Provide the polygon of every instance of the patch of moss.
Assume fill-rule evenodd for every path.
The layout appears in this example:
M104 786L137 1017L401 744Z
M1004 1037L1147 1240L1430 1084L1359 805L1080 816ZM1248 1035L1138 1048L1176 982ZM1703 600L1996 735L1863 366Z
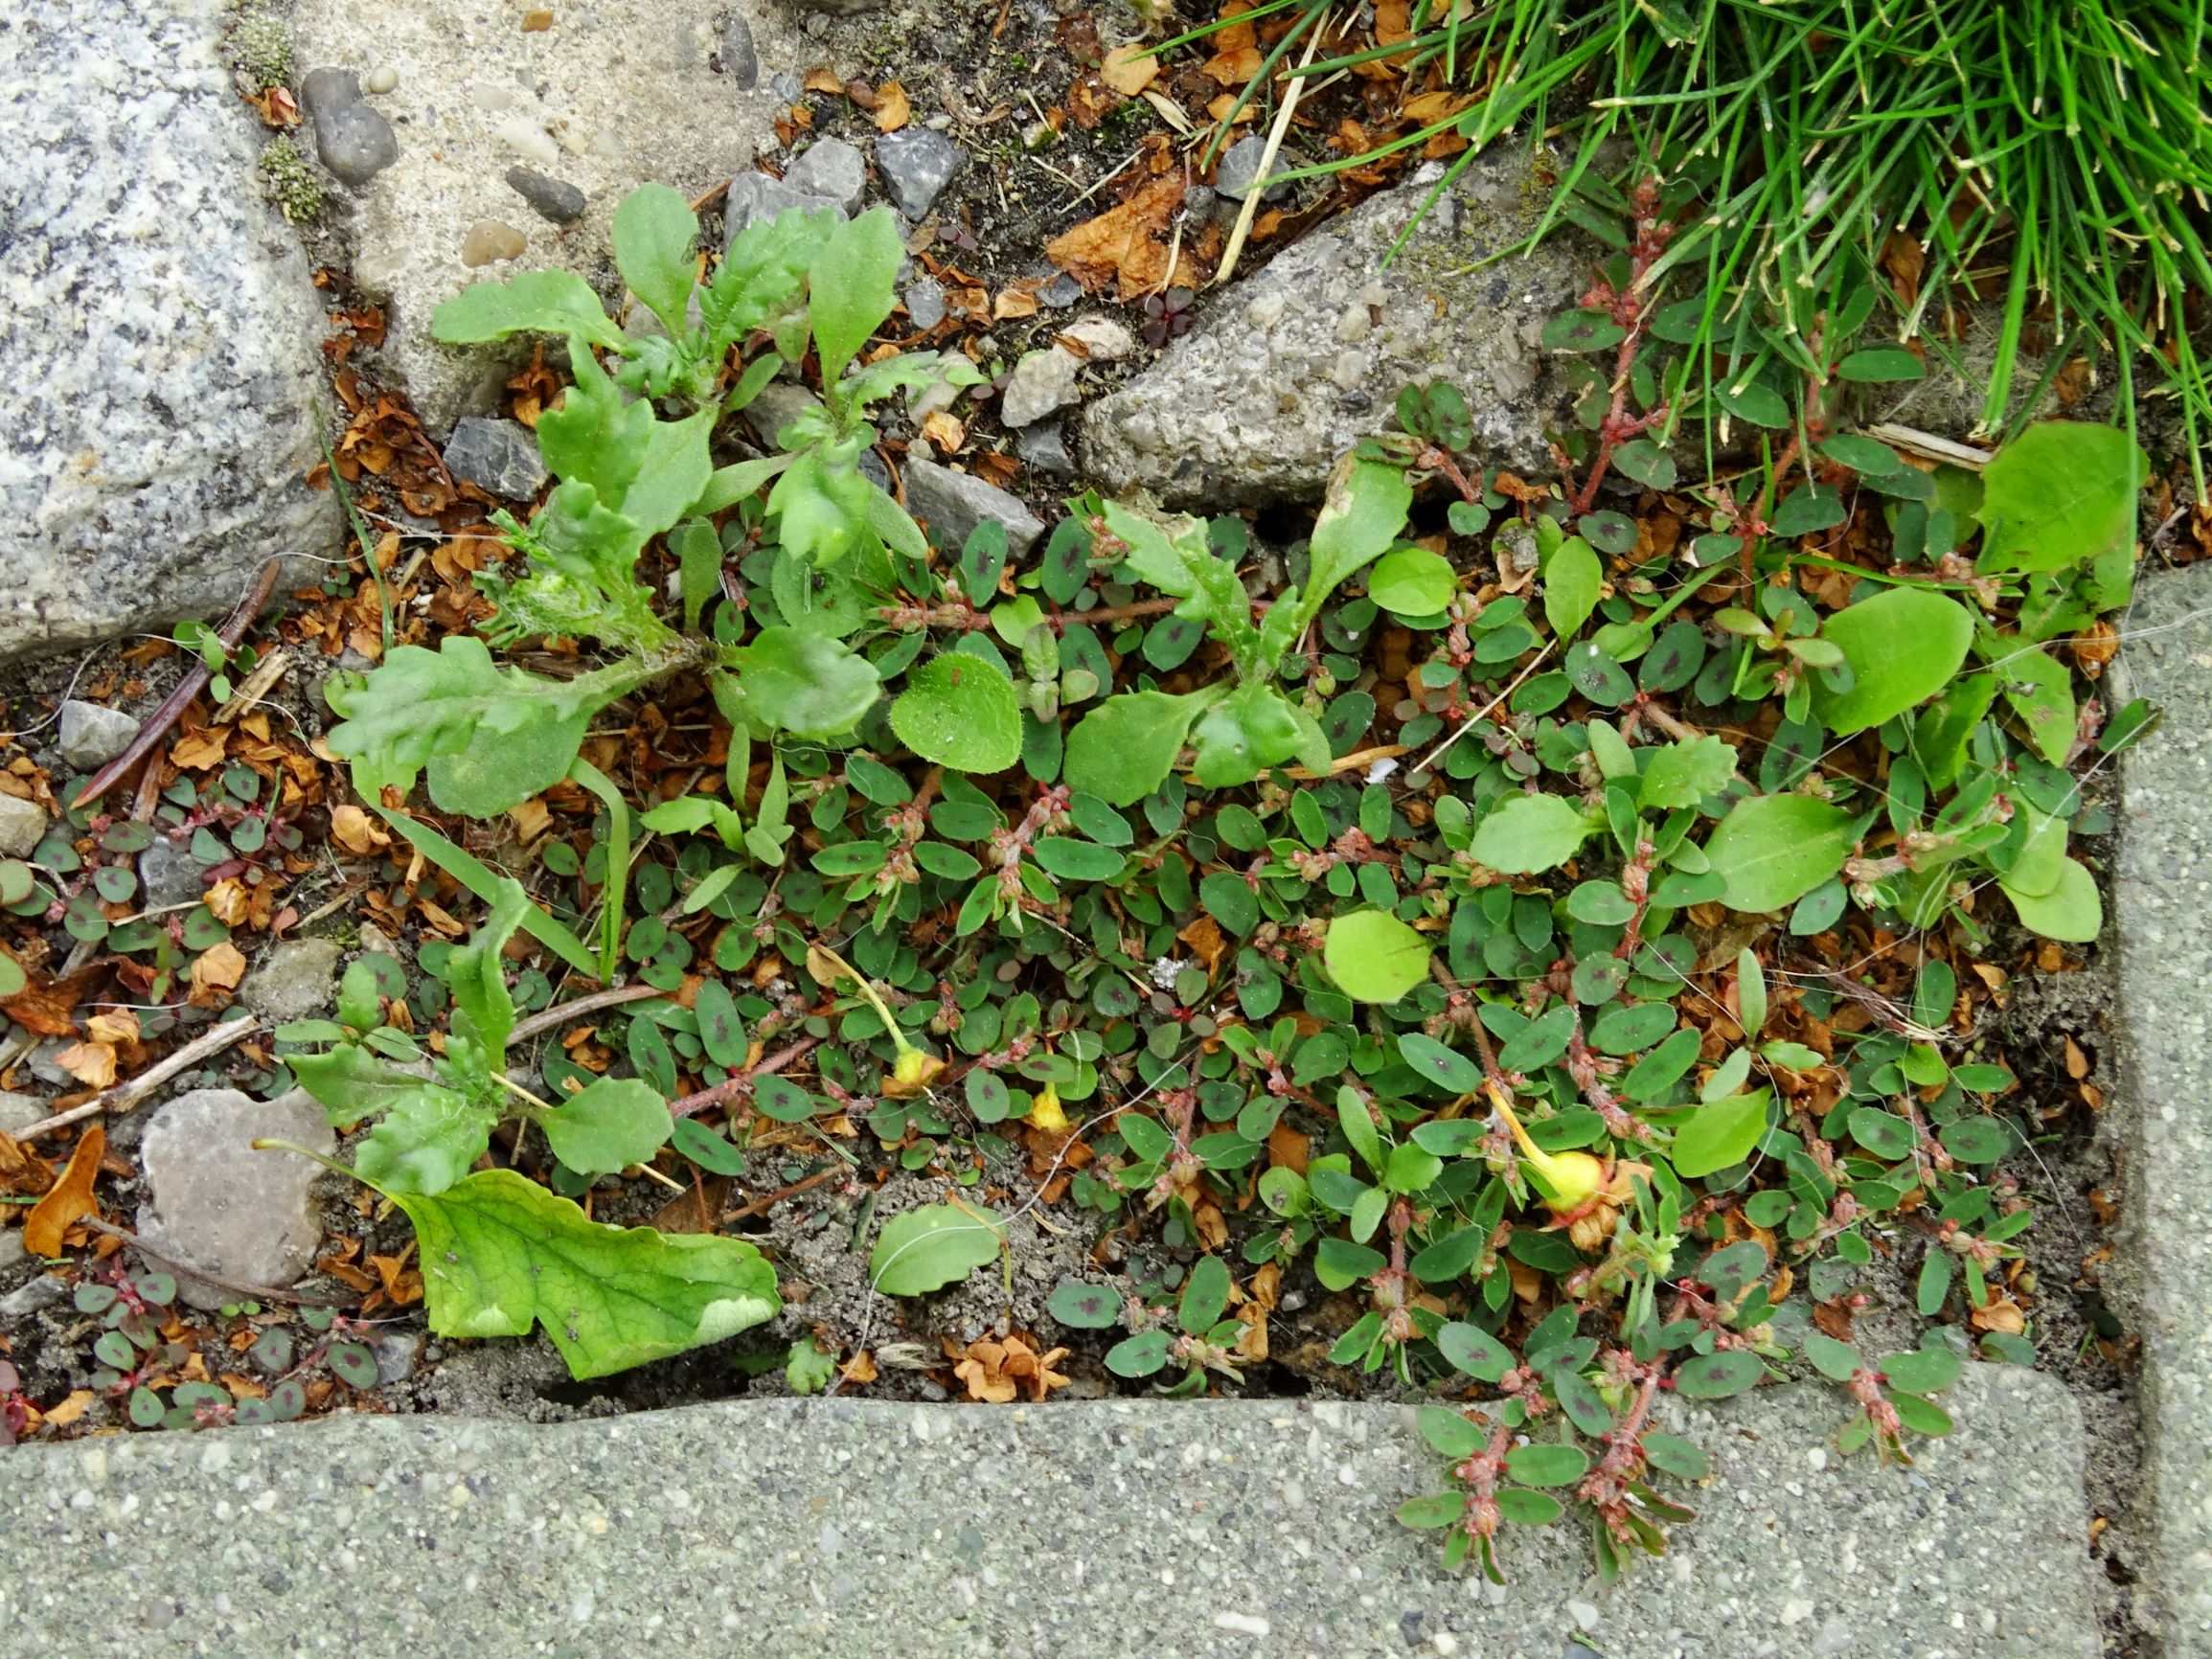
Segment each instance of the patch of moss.
M292 68L292 38L287 23L251 4L240 11L231 35L231 49L239 68L251 78L257 87L264 89L288 82Z
M289 135L280 134L265 147L259 164L272 194L288 220L297 223L311 220L323 211L327 198L311 166Z

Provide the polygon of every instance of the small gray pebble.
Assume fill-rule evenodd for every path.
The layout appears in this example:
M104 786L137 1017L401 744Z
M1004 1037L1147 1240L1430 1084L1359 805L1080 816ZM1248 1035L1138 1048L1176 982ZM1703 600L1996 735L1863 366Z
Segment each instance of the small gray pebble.
M468 417L457 421L444 450L446 466L456 476L506 500L532 501L549 477L535 435L513 420Z
M299 103L312 124L318 156L327 170L343 183L358 188L397 161L399 150L390 123L364 102L358 78L351 72L333 69L318 69L306 76L301 84Z
M855 465L860 473L888 494L894 491L894 483L888 467L881 458L872 447L862 451Z
M1073 477L1077 471L1077 464L1066 448L1062 425L1039 423L1021 430L1015 441L1015 455L1026 465L1049 476Z
M1083 291L1080 282L1065 272L1060 272L1038 289L1038 298L1043 306L1056 309L1072 308L1082 297Z
M791 71L782 71L771 77L768 85L769 92L778 102L787 104L795 103L803 94L804 88L802 79Z
M57 745L65 761L80 771L90 771L120 756L140 732L142 722L122 712L77 699L64 700L59 711Z
M740 90L752 90L759 84L760 62L750 24L742 12L733 11L723 27L720 45L720 62L723 73L729 76Z
M1221 195L1242 203L1259 177L1260 166L1267 142L1255 134L1241 140L1223 154L1217 168L1214 187ZM1268 171L1269 182L1263 192L1263 200L1277 200L1290 189L1289 183L1279 181L1279 175L1301 165L1288 153L1279 150Z
M848 217L858 209L867 187L866 159L853 146L835 138L825 138L812 145L793 161L785 173L785 183L803 193L833 199Z
M946 298L942 285L933 279L925 279L916 283L905 290L903 300L911 323L916 330L925 331L934 328L943 321L946 313Z
M911 220L924 217L967 160L966 151L943 134L925 127L910 127L880 136L876 143L876 163L893 205Z
M142 908L148 910L163 910L198 900L206 891L201 866L188 851L164 837L158 837L138 858Z
M568 224L582 216L587 206L586 193L573 184L516 166L506 170L505 179L541 216L556 224Z

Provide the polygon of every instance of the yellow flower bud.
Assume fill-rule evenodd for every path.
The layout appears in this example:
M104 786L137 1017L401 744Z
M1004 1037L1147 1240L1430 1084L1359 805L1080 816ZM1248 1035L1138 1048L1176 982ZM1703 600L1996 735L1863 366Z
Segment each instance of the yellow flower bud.
M1053 1084L1047 1080L1036 1097L1031 1110L1024 1120L1029 1125L1048 1133L1059 1133L1066 1130L1069 1122Z
M1514 1136L1539 1199L1556 1214L1568 1214L1587 1204L1606 1185L1606 1170L1603 1161L1585 1151L1546 1152L1536 1146L1519 1121L1500 1087L1491 1082L1489 1095Z

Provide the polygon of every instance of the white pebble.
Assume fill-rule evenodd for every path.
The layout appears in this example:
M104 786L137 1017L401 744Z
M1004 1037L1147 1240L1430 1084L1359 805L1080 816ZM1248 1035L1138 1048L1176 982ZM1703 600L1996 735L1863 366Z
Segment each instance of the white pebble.
M495 136L520 155L545 169L558 167L559 160L559 148L550 135L539 125L526 118L516 117L501 123L495 130Z
M1232 1612L1220 1612L1214 1616L1213 1623L1217 1627L1256 1637L1267 1637L1271 1631L1271 1624L1267 1619L1255 1615Z
M399 80L397 70L389 65L378 65L371 70L364 80L365 90L372 94L388 94L396 89Z

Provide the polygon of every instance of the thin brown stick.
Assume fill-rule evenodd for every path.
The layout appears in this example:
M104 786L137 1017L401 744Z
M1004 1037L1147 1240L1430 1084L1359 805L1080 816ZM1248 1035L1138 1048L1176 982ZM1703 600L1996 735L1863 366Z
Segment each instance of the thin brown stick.
M348 1299L316 1297L227 1278L165 1252L149 1244L134 1232L86 1216L74 1224L121 1239L145 1256L193 1278L248 1299L280 1301L299 1306L330 1307L348 1306Z
M828 1167L799 1181L754 1200L736 1210L726 1213L718 1219L718 1226L766 1214L774 1205L844 1172L844 1166L833 1163Z
M250 1016L218 1026L148 1068L145 1072L74 1107L14 1132L13 1138L21 1142L103 1113L114 1115L126 1111L171 1078L265 1029L257 1017Z
M534 1014L518 1022L510 1034L510 1043L519 1043L588 1013L632 1002L667 996L671 993L650 985L635 984L591 992Z
M100 798L164 739L185 709L211 681L212 671L204 661L195 661L121 755L100 770L70 804L73 810ZM264 564L253 588L217 633L226 651L236 648L272 596L282 563L274 557Z

